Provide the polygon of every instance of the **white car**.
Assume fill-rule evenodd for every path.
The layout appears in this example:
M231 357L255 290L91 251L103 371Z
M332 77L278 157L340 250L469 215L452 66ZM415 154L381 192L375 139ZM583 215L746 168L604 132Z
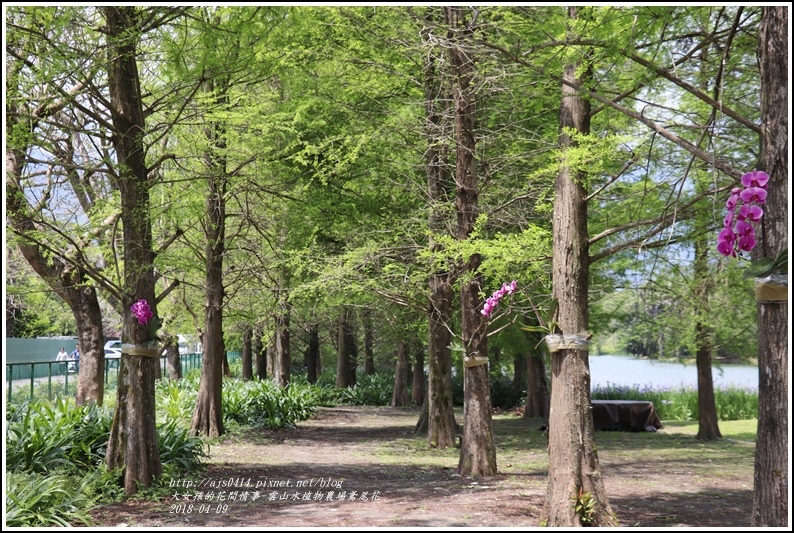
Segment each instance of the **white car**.
M105 359L120 359L121 355L122 343L120 340L108 340L104 346Z

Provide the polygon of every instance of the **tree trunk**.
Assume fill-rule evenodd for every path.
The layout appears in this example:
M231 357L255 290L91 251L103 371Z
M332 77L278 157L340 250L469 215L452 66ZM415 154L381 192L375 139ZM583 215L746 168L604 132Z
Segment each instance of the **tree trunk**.
M154 290L155 285L149 200L150 188L143 135L146 130L143 112L137 66L137 45L140 34L137 7L104 7L108 37L108 92L114 129L113 142L117 160L117 183L120 191L123 229L124 289L122 338L127 346L122 348L116 407L106 454L106 461L111 468L124 467L124 488L128 496L137 492L139 486L148 487L153 479L162 473L156 429L154 388L156 367L159 363L159 353L149 356L145 355L155 340L153 326L158 323ZM139 324L129 307L142 298L148 302L154 315L147 324Z
M497 473L495 445L493 435L487 345L487 318L479 312L482 288L482 276L478 271L481 261L480 254L472 254L462 266L464 280L461 284L461 317L462 339L465 352L464 373L464 423L458 470L459 474L469 476L492 476ZM478 213L478 181L474 166L475 144L475 98L472 84L474 65L470 49L473 26L465 20L464 7L443 7L450 38L449 49L454 81L453 96L455 111L455 127L456 157L455 180L457 192L457 240L464 241L468 239L473 229Z
M424 368L424 353L420 345L418 346L415 355L415 361L413 366L412 385L412 395L411 400L415 405L420 406L424 403L426 394L426 380Z
M169 335L165 337L166 365L167 372L170 380L177 380L182 379L182 370L181 359L179 351L177 338L172 335Z
M430 447L441 449L455 446L458 429L453 410L452 363L451 347L452 337L449 327L452 312L451 303L453 291L447 275L432 274L430 284L430 307L428 313L429 328L428 345L429 372L427 398L427 425L428 443Z
M274 332L274 335L267 345L265 352L265 358L266 374L273 380L275 380L276 370L276 362L275 349L276 335Z
M543 353L533 353L526 357L527 381L527 389L526 408L523 416L526 418L549 418L549 406L550 400Z
M758 297L758 326L759 410L754 479L753 504L751 523L753 527L786 527L788 519L788 333L788 302ZM773 258L788 245L787 221L788 183L790 177L788 163L788 74L789 70L788 7L784 6L762 7L760 35L762 122L764 126L761 145L762 159L761 167L769 176L767 201L764 211L761 236L755 255Z
M252 351L254 362L253 366L255 375L258 379L263 380L267 378L266 367L266 359L265 346L262 339L263 333L261 324L257 324L254 329L254 332L252 340Z
M414 434L427 434L429 426L429 408L428 401L429 395L427 395L424 402L422 404L419 417L414 429Z
M577 346L584 349L563 348L552 353L552 378L549 429L549 476L544 514L550 527L567 527L584 525L615 526L616 520L609 503L598 466L590 401L590 375L587 347ZM585 176L563 165L557 177L553 221L553 293L558 302L558 325L563 335L574 335L583 340L588 339L588 244L586 192L584 188ZM560 145L563 150L574 145L562 128L572 128L581 133L589 133L590 103L563 83L560 119L561 126ZM565 80L587 86L587 79L576 79L577 64L568 64L563 75ZM575 512L576 497L594 502L593 513ZM569 18L576 18L576 7L569 7Z
M349 319L350 312L348 308L343 308L339 313L337 333L338 331L337 354L337 365L336 388L344 388L349 387L353 384L350 379L350 356L351 350L349 345L352 337Z
M319 371L319 360L320 356L319 333L317 324L311 324L308 329L309 340L307 350L307 381L312 384L316 384Z
M222 389L224 344L222 332L222 321L214 314L220 314L220 306L208 305L206 312L205 323L207 327L203 345L202 369L197 400L191 423L191 431L195 434L201 434L212 437L221 436L225 431L223 422L222 399ZM208 303L212 301L208 294Z
M197 399L191 423L192 433L213 437L224 434L222 403L222 378L228 371L223 332L223 311L225 291L223 281L223 259L225 252L226 195L228 187L225 153L225 143L223 127L212 122L204 128L209 147L204 163L207 170L208 191L205 201L205 262L206 266L205 285L206 303L202 371ZM219 103L226 99L225 93L226 87L222 82L207 81L205 91Z
M489 350L489 355L491 362L492 366L496 369L500 369L502 351L501 347L495 347L491 350Z
M700 440L710 441L722 438L718 423L718 418L713 386L711 354L710 346L706 343L699 346L697 351L696 358L698 381L698 413L699 428L696 438ZM702 335L702 330L696 330L696 336Z
M512 382L512 389L515 398L519 398L524 394L527 389L527 383L528 365L526 356L523 352L519 351L514 354L513 362L514 370L514 374Z
M104 393L104 341L101 312L95 288L86 284L88 277L84 269L70 265L64 258L51 256L35 241L28 238L38 232L35 222L29 217L29 207L21 181L26 159L26 150L6 148L6 204L8 215L7 221L15 233L21 237L18 246L24 258L33 269L69 307L77 325L81 359L76 400L77 406L92 401L102 406ZM17 114L14 104L7 102L6 107L9 120Z
M364 342L364 373L371 376L375 374L373 343L373 329L370 309L365 309L363 316Z
M712 359L710 333L708 326L704 321L708 313L710 285L710 276L708 266L708 244L704 238L697 237L695 241L694 276L695 283L696 315L695 328L696 360L698 383L698 417L699 427L696 439L709 441L721 438L714 392L712 372Z
M224 345L224 351L222 355L222 370L223 376L227 378L231 378L232 376L229 361L228 354L225 350L225 343Z
M393 392L391 403L391 407L402 407L408 405L408 394L407 383L409 360L407 343L401 338L398 342L396 357L396 362Z
M417 423L417 432L427 432L428 446L443 449L456 445L457 427L454 414L452 392L452 355L449 347L452 340L451 330L453 287L453 273L443 265L435 265L429 276L428 329L428 383L426 400L423 405L423 410ZM436 39L432 34L433 28L440 24L440 9L428 10L427 25L419 32L427 48L424 77L425 123L427 141L426 162L427 186L429 203L428 224L431 234L429 241L430 251L440 253L444 250L433 235L446 233L444 214L450 203L449 195L447 190L450 185L448 144L450 125L447 116L449 96L443 82L444 73L438 71L439 59L436 54L446 53L435 44Z
M289 329L290 321L290 306L286 301L282 301L280 305L280 313L276 317L276 330L274 359L275 381L280 387L286 387L290 380L290 367L291 363L290 344L290 333Z
M252 349L253 331L250 325L245 325L242 336L242 343L241 356L242 370L241 372L243 380L251 380L253 377L253 364Z
M356 385L357 381L358 349L358 345L355 333L355 326L353 322L353 316L352 311L349 317L349 328L347 332L349 336L347 344L349 352L348 360L349 364L348 370L349 376L349 382L351 386Z

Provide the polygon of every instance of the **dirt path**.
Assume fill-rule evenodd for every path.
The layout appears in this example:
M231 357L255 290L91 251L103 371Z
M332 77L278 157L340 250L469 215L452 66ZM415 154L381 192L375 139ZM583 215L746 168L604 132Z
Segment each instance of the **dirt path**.
M301 527L538 527L546 483L546 459L544 438L536 425L516 417L495 419L500 476L490 479L466 479L456 475L457 450L427 450L423 440L412 435L418 412L413 409L365 407L341 407L320 410L317 417L292 430L248 432L212 447L209 469L194 476L171 480L173 495L159 502L127 502L97 509L93 514L101 526ZM611 504L622 526L748 527L752 500L752 450L739 457L720 457L720 446L671 455L661 449L656 459L642 449L646 441L644 435L600 433L597 437L601 464ZM674 454L676 437L650 433L646 437L669 440ZM724 469L721 461L732 462L732 468ZM715 457L713 466L703 457Z

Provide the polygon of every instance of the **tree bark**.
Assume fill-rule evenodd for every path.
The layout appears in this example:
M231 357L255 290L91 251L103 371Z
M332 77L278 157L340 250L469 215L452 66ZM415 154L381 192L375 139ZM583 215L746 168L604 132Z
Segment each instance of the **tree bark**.
M714 393L712 370L712 353L709 327L704 321L708 312L710 285L710 277L708 269L708 244L704 238L697 237L695 243L694 276L695 281L696 317L695 325L696 361L698 381L698 419L699 427L696 439L710 441L721 438L718 422L717 408Z
M452 316L451 303L453 292L448 276L432 274L430 284L430 307L428 313L429 328L428 345L429 373L427 399L427 425L428 443L430 447L441 449L455 446L458 429L453 410L452 363L451 349L452 335L449 329Z
M524 414L524 418L548 418L550 399L543 353L532 353L526 358L527 366L527 395L526 408Z
M456 445L457 427L454 414L452 392L452 355L449 347L452 341L451 324L454 275L445 264L434 265L429 277L428 326L428 379L427 396L417 424L417 432L427 432L428 445L433 448L445 449ZM443 248L432 235L447 232L443 213L450 204L447 188L450 187L448 142L450 125L447 116L449 99L438 64L439 48L432 37L432 28L439 23L440 14L438 9L429 9L427 17L427 25L420 32L423 41L428 48L424 68L425 126L427 140L426 169L429 206L428 213L428 226L430 231L429 248L432 253L443 253Z
M497 473L495 443L493 438L487 343L487 332L488 320L479 312L483 280L478 272L481 261L480 254L472 254L462 265L463 279L461 286L461 320L462 340L465 352L464 373L464 421L458 473L467 476L492 476ZM474 168L475 144L474 134L476 105L472 83L474 72L471 43L474 22L466 22L463 7L443 7L450 38L449 51L454 80L453 95L455 110L455 130L456 152L455 180L457 192L457 240L464 241L468 239L474 227L478 213L478 179Z
M375 374L373 343L373 327L371 313L371 309L365 309L363 314L364 346L364 373L371 376Z
M275 343L275 332L272 339L269 342L266 347L265 352L265 360L266 372L267 376L274 380L275 380L276 368Z
M205 283L205 297L206 301L202 369L197 399L191 423L191 432L212 437L224 434L222 403L222 378L228 371L223 334L223 311L225 292L223 277L223 260L225 252L226 200L228 185L225 152L226 147L223 127L215 123L210 123L204 128L209 147L205 159L208 191L205 201L205 262L206 266ZM206 91L219 103L225 100L226 84L213 80L206 82Z
M350 378L350 359L351 349L350 344L352 337L351 327L349 322L350 312L349 308L343 308L340 312L338 320L337 335L337 365L336 388L344 388L352 386L353 384Z
M116 407L105 459L111 468L124 467L124 488L128 496L137 492L139 486L148 487L153 479L162 473L156 429L154 384L159 358L139 355L156 339L150 324L140 325L129 306L143 298L148 302L154 315L150 322L157 323L151 225L149 219L150 183L145 160L146 152L143 136L146 131L137 66L137 45L140 35L137 7L104 7L108 36L108 88L111 116L114 128L113 143L117 159L118 174L117 179L121 200L124 253L124 300L122 337L132 348L122 349Z
M403 339L399 339L397 348L395 373L392 399L390 405L393 407L402 407L408 405L408 393L407 382L409 361L408 348L406 343Z
M275 349L274 357L275 361L274 367L275 373L274 378L276 383L282 387L286 387L290 380L290 367L291 363L290 342L290 307L289 303L285 301L281 301L280 306L280 312L276 317L276 326Z
M224 344L221 319L215 315L222 313L219 305L212 304L218 296L214 294L207 294L208 304L205 314L206 333L204 337L203 347L202 368L198 394L191 424L192 433L215 437L225 433L223 421L222 400L222 384L223 374Z
M603 526L616 526L616 520L609 503L598 466L590 401L590 376L587 349L564 348L552 353L552 377L549 426L549 476L544 514L550 527L566 527L586 525ZM563 164L555 182L556 194L553 219L553 293L558 302L558 326L561 334L587 338L588 318L588 244L586 192L583 185L585 176ZM560 144L563 151L574 144L562 128L572 128L581 133L589 134L590 104L563 82L560 121L561 127ZM594 501L593 513L589 514L575 512L575 499L579 494ZM588 79L576 79L577 64L569 64L564 69L563 80L585 86ZM568 7L569 18L577 18L576 7Z
M413 366L412 383L412 391L411 400L415 405L420 406L424 403L426 394L426 380L424 368L424 353L420 345L418 346L415 355L415 361Z
M179 351L177 338L171 334L164 337L165 342L164 347L166 354L166 367L169 379L172 380L177 380L182 379L182 370L181 359Z
M311 324L308 328L308 332L309 338L307 350L307 381L312 384L316 383L320 369L319 366L320 353L319 332L317 324Z
M242 336L241 360L242 366L242 370L241 372L243 380L251 380L253 377L253 360L252 353L253 330L250 325L245 324Z
M788 301L758 300L758 325L759 411L754 478L753 505L751 523L753 527L786 527L788 519L788 324ZM761 141L762 162L760 166L769 176L767 202L765 206L761 234L755 256L775 258L780 251L788 246L787 210L789 173L788 160L788 94L789 47L788 36L788 7L784 6L762 7L760 34L761 93L763 134Z
M252 350L254 361L254 370L255 375L258 379L263 380L267 378L266 367L266 359L265 346L262 339L263 333L261 324L257 323L254 329L252 341Z
M352 312L349 316L349 327L347 331L349 338L347 344L349 352L349 358L348 356L349 365L348 369L349 377L349 382L351 386L356 385L357 381L358 351L358 344L355 331L354 316Z
M527 383L528 365L526 355L519 351L514 354L513 360L514 374L512 382L512 387L515 398L520 398L527 388Z

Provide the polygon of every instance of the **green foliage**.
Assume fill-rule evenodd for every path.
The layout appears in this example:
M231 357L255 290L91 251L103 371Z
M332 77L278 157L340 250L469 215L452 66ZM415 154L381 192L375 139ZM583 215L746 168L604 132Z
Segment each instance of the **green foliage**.
M314 414L316 406L325 403L327 391L304 381L296 380L283 389L270 380L243 380L239 378L223 379L222 404L224 419L228 423L250 426L262 426L277 428L294 426L296 422L310 418ZM190 423L197 396L200 372L192 372L180 380L159 380L156 385L156 395L158 417L162 422L174 427L188 428ZM235 362L231 366L239 371L240 363Z
M695 388L647 387L634 386L630 387L609 385L605 387L598 387L592 391L592 400L637 400L653 402L658 415L664 421L690 421L698 419L698 392ZM732 387L726 388L715 388L714 393L718 419L722 421L739 420L755 418L758 412L758 395L756 391Z
M118 491L118 473L96 469L85 475L73 475L57 472L45 474L29 472L11 472L6 479L6 506L5 525L12 527L26 527L91 525L91 520L87 510L94 506L100 499Z
M670 263L651 256L649 265L641 268L655 268L655 272L647 272L648 282L637 289L625 289L612 293L593 303L593 320L602 335L616 334L621 352L655 358L674 357L684 358L693 356L696 352L695 324L699 320L709 328L708 341L714 356L750 359L757 354L757 309L753 295L753 281L742 278L742 266L736 261L723 260L711 266L710 288L708 296L708 311L698 315L698 303L692 290L693 268L688 262Z
M340 405L360 405L385 406L390 404L393 396L393 390L394 378L393 374L377 373L372 375L358 375L356 384L350 387L344 388L335 388L331 389L331 395L335 404Z
M572 498L574 502L574 508L575 512L579 517L582 525L587 526L591 524L595 513L595 506L596 502L593 498L591 493L586 491L580 487L577 492Z
M206 444L202 438L191 434L188 428L180 426L177 420L171 420L163 424L158 425L158 441L161 462L164 470L169 469L180 473L195 472L203 468L202 460L209 457L205 450Z
M765 257L756 261L750 266L746 268L742 275L745 278L761 278L769 275L775 272L787 272L787 266L788 262L787 257L787 247L780 251L780 252L776 258Z
M91 404L76 407L69 401L57 397L54 403L44 402L30 402L10 408L7 412L8 427L6 437L6 454L7 468L11 471L20 471L42 473L59 470L75 475L85 468L92 468L102 463L109 434L112 416L108 409Z
M290 384L283 389L270 380L255 380L247 381L232 379L224 381L223 392L223 409L225 418L243 425L262 426L274 428L291 427L297 422L311 417L315 410L317 395L310 384Z
M104 463L106 446L109 438L112 414L108 408L92 404L76 407L72 401L58 398L53 402L35 401L9 405L6 412L7 425L6 442L7 496L6 524L24 526L90 524L87 510L101 502L113 501L122 497L121 472L108 470ZM200 437L192 436L187 428L180 426L176 420L158 424L158 443L164 472L171 472L177 475L200 470L206 456L206 444Z
M172 421L180 422L184 427L188 427L196 401L198 393L198 382L201 375L197 372L193 372L179 380L160 379L156 382L155 393L158 421L165 423Z
M523 397L523 391L517 391L513 388L512 381L509 377L501 374L496 374L492 372L490 381L491 401L493 408L508 409L515 407L520 404Z

